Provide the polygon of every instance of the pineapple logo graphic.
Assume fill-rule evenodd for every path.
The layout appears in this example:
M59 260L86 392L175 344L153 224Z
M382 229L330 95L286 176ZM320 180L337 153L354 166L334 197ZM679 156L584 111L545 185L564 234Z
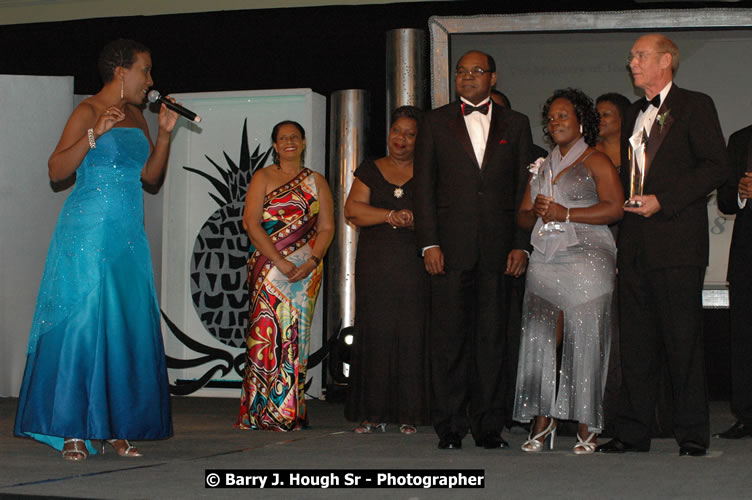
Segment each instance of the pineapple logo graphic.
M201 367L203 374L188 380L176 380L170 387L170 393L177 395L189 395L205 386L223 388L240 388L240 381L211 380L227 376L233 371L242 379L245 360L245 351L235 356L231 348L244 348L249 318L249 298L246 263L249 256L250 240L242 225L243 210L249 182L254 172L266 164L272 151L272 147L261 153L260 145L250 154L246 120L243 125L239 160L236 164L224 151L227 167L223 167L206 155L206 159L218 173L218 177L186 165L182 169L205 178L215 190L207 194L219 206L203 224L195 240L190 261L190 291L195 310L205 329L227 348L218 348L203 344L173 322L163 310L162 316L168 329L176 339L200 356L180 359L166 355L167 367L171 369L188 369ZM325 359L331 347L328 343L308 358L309 371ZM307 389L313 381L311 377L306 384Z
M207 159L219 173L219 177L214 177L206 172L185 166L185 170L201 176L208 180L219 195L207 193L220 206L203 224L195 241L191 258L190 283L192 300L196 311L203 325L212 336L224 344L233 347L243 347L246 335L248 319L247 259L250 246L250 240L242 225L242 221L245 198L250 178L256 170L264 165L272 149L260 154L260 145L250 155L247 134L247 119L243 125L240 156L237 164L224 152L224 156L229 168L223 168L207 155Z

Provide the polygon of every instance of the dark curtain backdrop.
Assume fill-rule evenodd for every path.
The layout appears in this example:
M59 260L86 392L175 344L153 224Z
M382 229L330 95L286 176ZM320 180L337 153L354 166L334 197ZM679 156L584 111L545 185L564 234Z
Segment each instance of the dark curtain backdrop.
M617 10L647 7L630 1L620 1L604 3L577 1L562 4L536 0L520 3L497 1L483 2L434 2L379 5L273 9L95 19L63 22L0 26L0 74L74 76L76 94L95 94L101 86L96 67L98 52L106 42L116 38L133 38L149 46L153 54L155 88L167 93L284 88L310 88L328 98L333 91L356 88L369 90L371 97L370 153L376 155L384 154L385 106L385 33L391 29L412 28L427 30L428 20L431 15L446 16L568 10L572 11Z

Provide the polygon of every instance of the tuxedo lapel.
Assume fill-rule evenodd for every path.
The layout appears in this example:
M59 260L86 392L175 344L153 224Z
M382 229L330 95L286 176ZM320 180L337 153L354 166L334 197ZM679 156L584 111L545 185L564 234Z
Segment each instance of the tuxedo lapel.
M633 134L633 132L636 122L638 116L640 111L640 106L635 102L628 110L626 120L623 127L622 133L622 137L624 137L626 146L628 147L628 160L631 158L632 150L629 139Z
M750 136L750 140L747 146L747 151L745 167L745 172L752 172L752 136ZM752 204L748 201L742 210L748 213L752 212ZM751 237L752 236L752 232L747 231Z
M461 110L461 106L457 104L449 123L449 127L453 136L457 141L476 167L478 167L478 163Z
M628 131L627 137L632 136L632 132L634 129L635 124L640 111L639 99L638 101L634 103L628 108L628 112L627 119L625 123L625 130Z
M486 167L488 162L497 148L501 146L501 142L506 128L506 124L503 118L503 110L500 106L493 104L490 128L489 129L483 161L481 168L482 172Z
M665 100L661 105L651 128L646 149L646 172L648 176L650 172L650 167L656 154L669 132L674 122L674 117L672 111L672 106L676 102L674 89L677 88L673 85Z
M640 106L635 102L627 109L621 135L621 165L620 172L622 175L622 181L626 187L627 184L625 180L628 175L631 163L632 155L632 148L629 139L632 135L636 120L640 110Z

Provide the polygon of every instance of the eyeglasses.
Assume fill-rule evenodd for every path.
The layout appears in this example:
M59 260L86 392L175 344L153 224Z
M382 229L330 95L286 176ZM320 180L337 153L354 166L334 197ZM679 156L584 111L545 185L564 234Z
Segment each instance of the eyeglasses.
M468 70L468 69L464 68L460 68L456 69L455 74L456 77L464 77L469 74L475 77L479 77L487 73L491 73L491 71L476 66Z
M631 63L633 59L637 59L641 63L645 61L650 55L658 54L662 54L669 53L666 51L657 51L653 52L637 52L633 54L630 53L627 57L627 63Z

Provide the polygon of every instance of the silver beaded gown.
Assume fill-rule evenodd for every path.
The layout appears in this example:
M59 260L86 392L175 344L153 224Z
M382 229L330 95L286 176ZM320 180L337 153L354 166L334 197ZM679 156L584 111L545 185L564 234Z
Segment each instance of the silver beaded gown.
M576 239L568 241L570 245L558 250L549 260L536 248L532 253L527 274L522 316L522 325L514 413L514 420L527 422L537 415L551 416L557 419L572 420L588 425L590 432L600 432L603 427L602 401L606 380L611 336L616 326L616 312L614 300L616 248L612 234L607 225L570 223ZM595 181L581 161L562 173L555 186L555 201L569 208L588 207L599 202ZM557 390L556 324L559 311L563 311L564 318L561 363ZM537 183L531 182L532 200L538 194ZM533 231L539 231L540 219Z

